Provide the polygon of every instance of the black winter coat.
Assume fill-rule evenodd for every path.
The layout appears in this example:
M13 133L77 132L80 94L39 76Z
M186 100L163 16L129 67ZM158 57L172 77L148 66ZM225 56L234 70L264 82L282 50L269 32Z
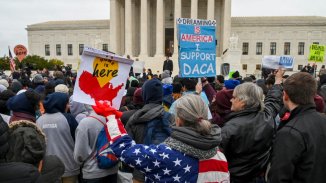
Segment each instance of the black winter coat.
M9 163L1 163L0 166L0 182L3 183L32 183L36 182L40 175L37 168L34 166L30 164L18 162L13 162Z
M262 173L265 169L269 160L272 145L273 137L275 133L275 123L274 119L280 110L282 103L282 93L280 85L274 85L267 95L264 102L265 106L263 111L260 111L259 108L253 108L231 113L228 120L222 130L222 141L221 146L228 161L229 169L231 176L231 181L238 182L246 182L251 180L255 177Z
M325 114L316 112L315 107L312 103L311 105L299 106L291 111L289 119L283 122L284 126L280 128L276 135L276 139L274 143L272 156L271 167L269 174L269 183L276 183L288 182L297 183L323 183L326 181L325 177L326 173L326 119Z
M172 72L173 70L173 61L171 60L165 60L163 66L163 71L166 70L168 70Z

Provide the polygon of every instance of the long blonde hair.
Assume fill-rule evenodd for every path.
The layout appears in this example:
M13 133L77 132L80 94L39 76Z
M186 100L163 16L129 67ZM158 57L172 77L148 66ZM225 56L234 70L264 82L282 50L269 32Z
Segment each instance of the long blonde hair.
M207 120L208 116L208 106L207 106L199 95L189 94L179 98L176 104L175 110L176 112L176 116L184 121L184 126L193 127L197 132L201 134L206 135L210 134L211 128L211 123Z

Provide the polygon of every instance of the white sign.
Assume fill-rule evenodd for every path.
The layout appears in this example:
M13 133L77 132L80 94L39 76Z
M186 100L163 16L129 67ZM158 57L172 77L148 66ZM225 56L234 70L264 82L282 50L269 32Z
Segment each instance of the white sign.
M288 56L264 56L262 60L262 66L263 68L274 69L284 68L285 69L293 69L294 63L294 57Z
M133 66L133 72L136 73L143 73L144 65L145 67L145 62L141 61L134 61Z
M119 109L120 107L121 100L123 96L127 79L129 75L130 68L133 63L133 61L114 54L99 50L93 48L85 47L81 58L81 62L76 81L73 96L74 94L74 101L75 101L87 104L94 105L96 100L99 101L109 101L114 108Z

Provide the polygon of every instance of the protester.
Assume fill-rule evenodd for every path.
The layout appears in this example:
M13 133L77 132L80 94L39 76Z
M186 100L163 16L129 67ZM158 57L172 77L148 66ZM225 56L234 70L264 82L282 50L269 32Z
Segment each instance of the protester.
M34 85L33 87L35 91L39 94L43 94L45 89L44 82L44 80L41 74L36 74L33 79L33 85Z
M163 64L163 71L168 70L170 73L170 77L172 75L173 69L173 61L171 60L170 59L168 55L167 54L166 59Z
M223 127L226 121L227 117L231 112L231 108L232 104L230 100L232 99L233 90L220 90L222 91L217 92L215 97L215 101L213 101L210 107L212 114L213 117L212 122L213 124L217 124L219 127Z
M169 70L164 70L164 71L161 75L162 83L165 84L172 84L173 82L173 80L171 76L169 75L171 75Z
M317 86L316 81L312 76L307 73L300 72L292 75L284 83L284 94L283 99L284 105L290 112L289 118L285 121L283 127L278 130L274 144L271 163L271 168L269 174L269 182L273 183L292 182L299 182L306 183L311 182L318 183L324 182L325 168L326 160L324 152L326 152L326 139L325 135L326 131L326 117L316 111L314 103L314 98Z
M202 86L202 88L206 95L208 99L210 104L211 104L215 97L216 93L215 89L212 86L208 81L207 78L202 78L201 80L203 88Z
M163 144L153 145L134 144L131 137L127 134L119 118L119 113L112 108L103 104L98 103L94 108L97 113L103 116L107 116L108 121L107 125L108 137L111 142L111 147L115 154L120 160L145 173L146 178L146 182L229 182L229 174L226 160L223 154L219 150L218 145L221 140L220 129L217 125L212 125L207 119L208 107L202 100L200 96L191 94L181 97L176 106L176 124L170 137L165 140Z
M217 75L216 79L215 83L216 82L215 90L216 89L218 91L222 90L224 87L224 80L225 82L224 77L223 75Z
M170 135L170 130L169 126L168 129L164 128L165 124L169 125L173 124L173 118L169 113L164 111L162 104L163 98L163 92L162 83L157 79L152 79L146 82L145 82L142 88L142 94L143 100L145 104L142 108L138 110L131 116L126 125L126 128L131 138L137 143L146 143L151 140L151 136L148 136L150 132L148 132L149 128L147 127L149 123L158 127L156 129L152 136L156 138L156 135L160 135L160 138L154 139L157 144L163 142L166 137ZM142 173L138 171L134 171L133 176L134 180L139 182L143 182L144 178Z
M10 123L13 121L23 120L27 120L32 122L36 122L36 112L38 109L40 99L40 95L31 89L28 89L28 90L15 96L10 98L7 102L6 104L8 109L12 111L12 114L10 119Z
M62 177L62 182L67 183L76 182L79 171L79 165L74 161L73 154L75 142L75 131L78 124L74 117L66 113L68 101L68 95L64 93L60 93L54 92L46 97L43 103L45 110L45 114L37 119L37 124L42 130L46 134L47 140L47 146L46 155L57 155L65 165L65 172Z
M199 80L192 78L183 78L183 80L181 81L183 93L182 92L182 96L190 94L194 94L194 93L199 95L205 103L208 107L209 106L209 102L207 97L205 93L203 92L202 91L202 85L200 84L197 85L197 81ZM175 114L175 105L177 104L178 100L176 100L171 106L169 110L169 111L171 114ZM213 118L212 117L210 110L207 110L208 114L208 118L209 120Z
M231 109L232 113L229 114L227 121L222 129L222 141L221 146L227 158L231 177L231 182L238 183L243 183L257 181L263 179L263 175L267 166L270 156L271 147L274 133L274 119L281 108L281 99L282 93L281 88L282 76L284 75L284 71L278 70L275 79L276 79L275 84L269 92L263 102L263 93L261 88L252 83L244 83L236 87L233 92L232 104Z
M103 182L110 182L114 183L117 182L117 175L118 167L117 165L109 169L100 169L98 166L97 160L95 156L96 154L96 143L98 139L98 136L102 128L104 128L106 120L105 117L96 114L91 108L91 106L86 105L87 108L90 108L90 113L88 116L81 120L76 130L76 138L74 152L74 157L75 161L81 165L83 183Z
M43 183L41 182L55 183L61 176L64 172L64 166L58 157L54 156L45 156L46 145L45 141L45 137L41 130L33 123L28 121L16 121L10 124L9 132L4 132L9 128L4 126L3 122L0 122L1 130L3 134L1 136L2 140L7 139L5 144L1 144L1 155L0 172L1 182L32 182ZM5 159L3 153L6 153Z
M86 107L88 105L78 102L77 102L73 100L73 96L72 95L69 99L70 111L71 115L75 118L78 123L83 119L88 116L90 115L90 111L91 111L90 109Z

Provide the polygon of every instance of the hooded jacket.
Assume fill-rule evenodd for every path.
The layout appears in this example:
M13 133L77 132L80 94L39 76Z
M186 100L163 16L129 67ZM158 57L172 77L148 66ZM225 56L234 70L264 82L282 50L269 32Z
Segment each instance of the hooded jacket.
M44 135L41 131L35 124L28 121L18 121L10 124L9 134L7 138L8 144L8 148L4 144L0 145L1 148L7 148L6 158L5 160L1 154L2 163L0 163L0 172L1 182L15 183L26 182L37 182L42 183L44 182L53 183L60 178L64 171L64 167L61 161L55 156L44 156L45 152L45 139ZM41 172L40 174L37 168L41 160L43 160Z
M98 120L101 120L104 124L107 120L102 116L97 115L96 113L92 111L89 116L81 120L76 130L76 141L74 151L74 160L80 164L83 164L82 170L83 174L83 179L93 179L100 178L104 177L108 175L117 173L118 166L113 167L109 169L102 169L98 168L97 159L95 156L96 154L96 143L98 136L100 132L105 126Z
M71 115L75 118L78 123L84 118L88 116L90 114L91 110L91 109L88 108L85 104L74 101L73 100L73 96L71 96L69 100L70 106L70 111Z
M221 145L228 160L231 177L231 181L250 181L264 171L266 167L270 157L272 142L275 131L275 124L274 120L276 116L281 108L282 100L281 85L274 85L267 95L264 102L265 106L264 110L262 111L258 108L250 108L235 112L230 113L228 120L222 130L222 141Z
M48 95L43 102L45 110L45 114L38 118L37 124L47 136L47 144L46 155L57 155L65 165L65 172L63 177L73 176L79 174L79 167L73 158L75 131L78 124L74 117L69 114L64 113L68 102L68 94L54 92L54 93Z

